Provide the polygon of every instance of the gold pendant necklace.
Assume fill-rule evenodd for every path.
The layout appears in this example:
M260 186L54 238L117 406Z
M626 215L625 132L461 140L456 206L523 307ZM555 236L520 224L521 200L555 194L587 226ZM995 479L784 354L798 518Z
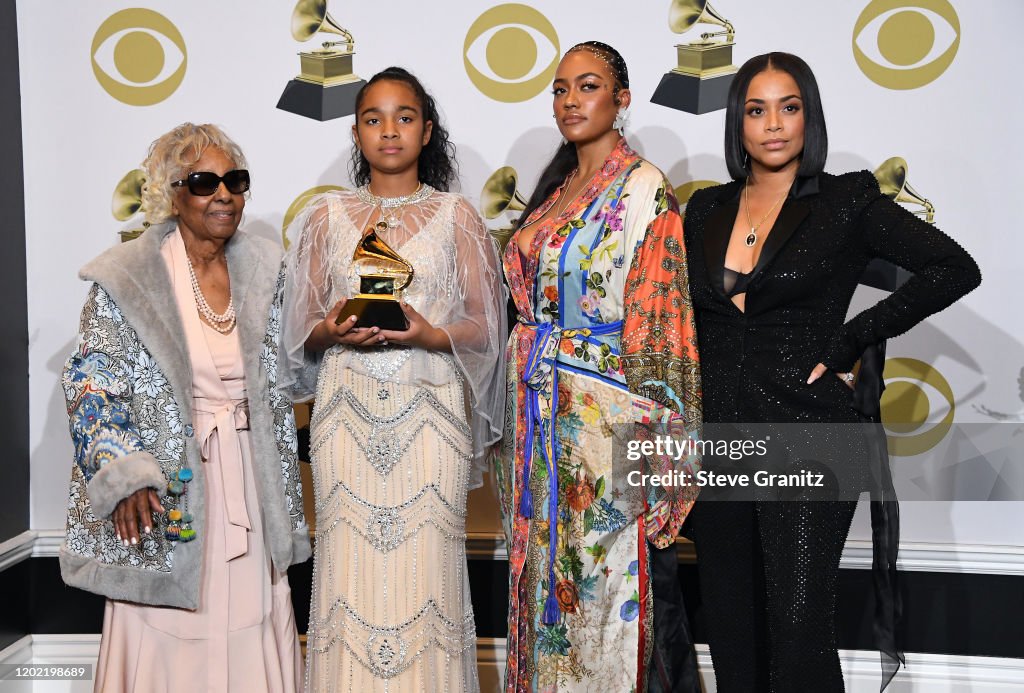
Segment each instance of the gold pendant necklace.
M745 179L744 194L744 203L747 222L750 227L750 232L745 239L745 243L747 247L752 247L758 242L757 231L784 199L788 196L788 192L779 198L757 224L753 224L750 216L749 193L749 176Z

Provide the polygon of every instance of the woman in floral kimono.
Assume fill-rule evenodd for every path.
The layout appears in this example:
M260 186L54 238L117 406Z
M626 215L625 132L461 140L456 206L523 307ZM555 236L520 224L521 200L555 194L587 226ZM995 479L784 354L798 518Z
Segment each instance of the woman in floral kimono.
M700 425L699 367L678 205L662 172L638 156L620 135L630 98L626 65L615 49L596 41L573 46L560 62L554 82L554 115L565 141L544 173L504 253L503 264L519 318L508 345L509 400L504 452L497 474L510 558L510 601L506 691L645 690L659 680L648 668L653 648L654 602L651 577L651 547L670 547L694 499L688 491L658 500L627 486L623 468L613 468L612 431L632 431L636 422L671 420L694 432ZM670 553L670 583L676 592L674 552Z

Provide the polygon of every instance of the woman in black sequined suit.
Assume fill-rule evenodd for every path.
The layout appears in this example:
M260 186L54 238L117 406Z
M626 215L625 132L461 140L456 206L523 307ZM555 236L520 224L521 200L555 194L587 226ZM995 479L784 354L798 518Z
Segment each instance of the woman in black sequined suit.
M864 349L904 332L973 289L981 280L976 264L956 242L882 195L872 174L865 171L835 176L821 172L827 153L827 137L817 86L808 65L793 55L774 53L750 59L733 81L726 121L726 158L734 182L696 192L685 210L685 225L692 297L697 314L705 419L709 423L856 423L860 419L851 405L851 370ZM839 560L857 501L723 502L699 500L690 520L697 549L702 599L719 693L844 691L834 621ZM914 277L881 302L844 323L859 278L871 258L883 258L914 273ZM848 451L851 466L865 458L857 451Z

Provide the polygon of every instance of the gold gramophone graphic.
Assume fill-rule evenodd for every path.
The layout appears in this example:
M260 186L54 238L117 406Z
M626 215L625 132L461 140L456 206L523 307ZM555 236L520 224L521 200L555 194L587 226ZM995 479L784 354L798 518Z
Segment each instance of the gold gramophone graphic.
M320 50L300 52L300 74L288 83L278 103L277 108L322 121L354 114L356 94L366 82L353 73L354 37L327 13L327 0L299 0L292 13L291 34L296 41L305 42L320 32L340 35L343 40L323 42Z
M702 33L700 40L677 45L677 67L664 75L650 101L654 103L694 114L701 114L725 108L729 89L734 75L738 69L732 62L735 31L733 25L713 8L707 0L672 0L669 13L669 26L673 32L681 34L698 24L710 24L720 26L723 30Z
M481 192L481 213L487 219L494 219L507 212L516 212L524 210L526 206L526 201L518 191L517 186L518 182L517 173L513 167L505 166L494 172L486 181ZM515 230L517 219L513 219L512 226L489 230L502 251Z
M142 188L146 180L144 172L140 169L134 169L121 178L115 188L112 198L112 213L115 219L122 222L127 221L142 211ZM143 233L149 226L148 222L143 222L142 226L125 230L119 232L122 242L133 240Z
M408 330L409 324L400 304L403 292L413 281L414 267L377 235L377 229L371 227L354 250L353 262L360 274L360 293L346 301L336 320L336 325L353 315L357 318L356 327L375 327L391 330Z
M901 157L892 157L884 162L875 170L874 175L878 181L882 193L896 202L920 206L923 209L913 210L914 214L924 217L927 223L934 223L935 209L934 205L911 187L907 179L908 163Z

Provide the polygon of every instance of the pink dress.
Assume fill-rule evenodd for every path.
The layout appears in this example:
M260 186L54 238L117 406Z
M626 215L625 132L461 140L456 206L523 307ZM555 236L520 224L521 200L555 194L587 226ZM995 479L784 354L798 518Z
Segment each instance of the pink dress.
M207 506L204 549L198 607L195 611L107 600L94 691L136 691L149 693L193 691L288 692L302 688L302 663L287 577L274 569L264 541L260 505L253 476L244 373L236 330L224 336L200 321L192 291L184 245L178 231L168 235L161 252L169 271L185 330L193 373L193 422L204 460L204 471L193 483L205 478Z

